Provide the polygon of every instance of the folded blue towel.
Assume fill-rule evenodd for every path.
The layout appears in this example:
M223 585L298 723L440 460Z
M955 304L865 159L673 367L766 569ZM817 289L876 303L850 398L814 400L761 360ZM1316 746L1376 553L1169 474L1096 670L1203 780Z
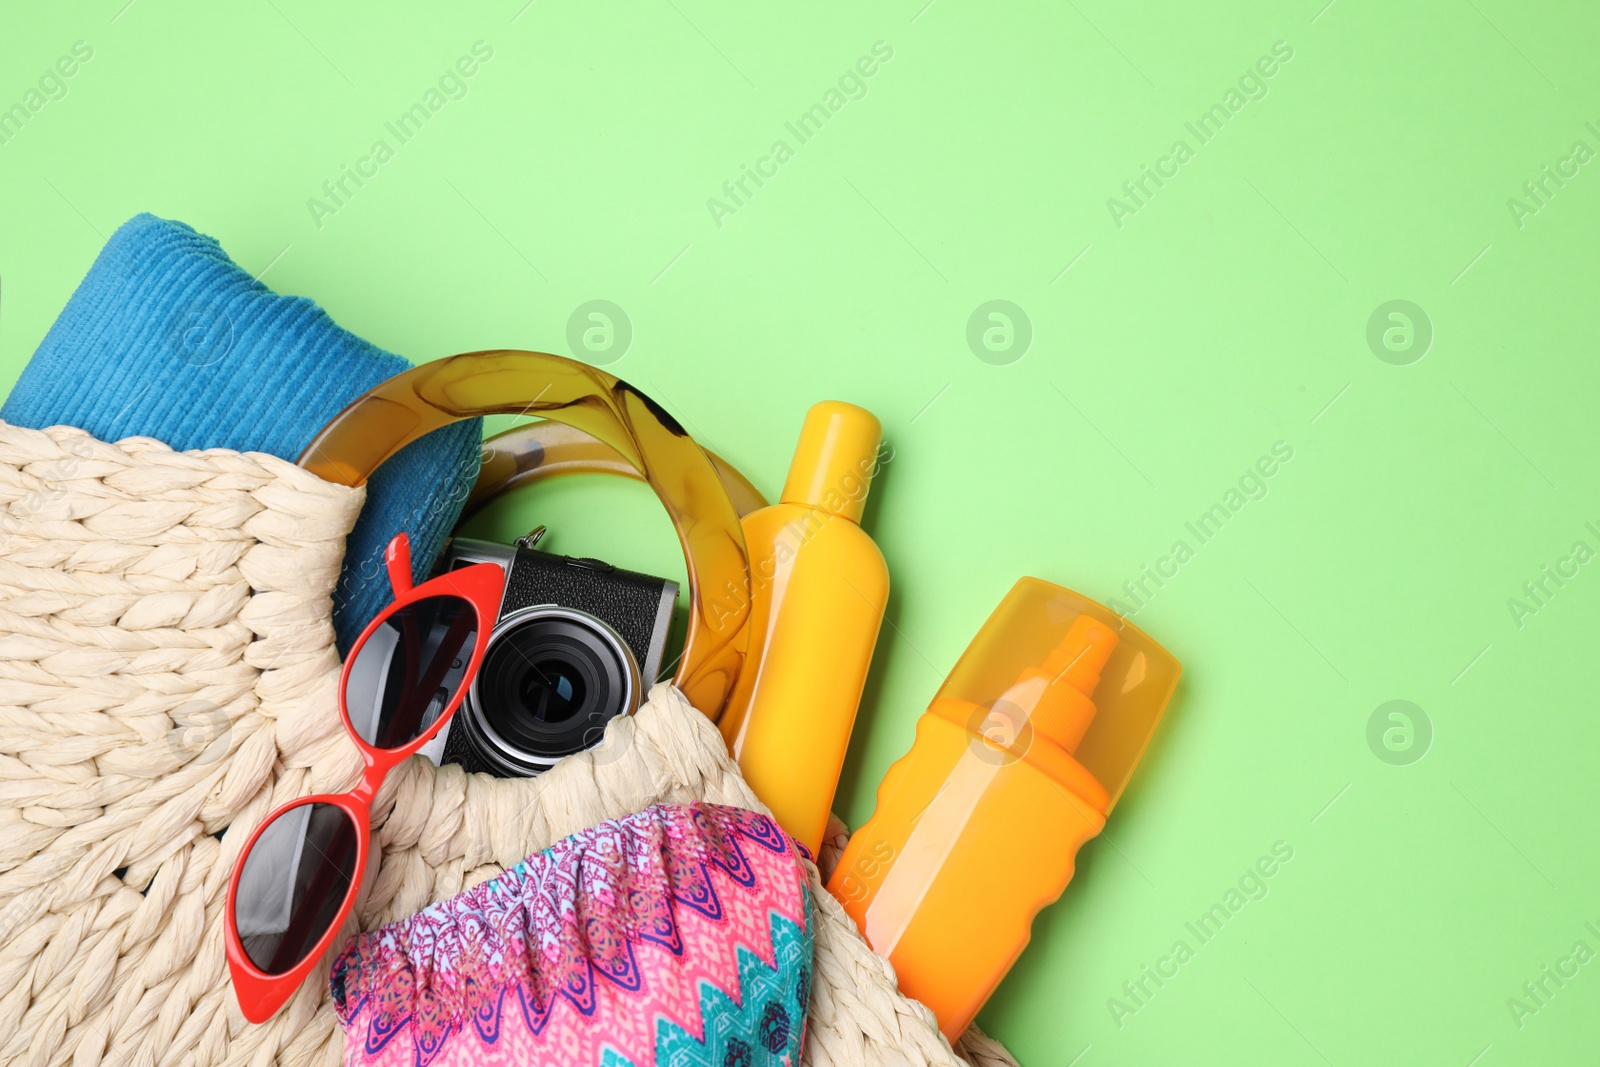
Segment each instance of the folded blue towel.
M117 229L39 347L0 412L7 423L37 429L61 424L79 427L105 441L148 435L178 450L217 448L265 452L293 461L331 417L368 389L411 365L339 327L313 300L277 295L234 264L215 240L179 223L141 214ZM418 579L432 566L477 476L482 421L472 419L440 430L411 444L383 465L369 483L365 506L350 538L333 611L340 648L345 650L373 615L392 599L381 557L387 543L400 529L409 533Z

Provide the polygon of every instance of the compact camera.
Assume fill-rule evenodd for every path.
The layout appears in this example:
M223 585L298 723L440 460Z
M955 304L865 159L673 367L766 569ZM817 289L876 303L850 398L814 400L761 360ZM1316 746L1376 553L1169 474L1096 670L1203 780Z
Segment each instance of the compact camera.
M466 769L510 777L537 775L565 756L598 744L610 719L635 711L659 672L679 586L673 581L619 568L596 559L558 555L534 549L544 527L510 545L455 537L442 560L441 571L488 562L505 570L504 593L480 669L455 716L424 751L437 762L456 762Z

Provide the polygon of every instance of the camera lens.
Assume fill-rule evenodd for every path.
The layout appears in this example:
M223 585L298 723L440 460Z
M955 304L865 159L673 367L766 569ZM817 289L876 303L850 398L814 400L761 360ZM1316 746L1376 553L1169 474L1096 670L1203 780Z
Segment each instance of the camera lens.
M520 696L524 711L538 721L554 724L567 721L582 708L587 692L583 674L573 668L570 663L555 659L544 659L534 664L524 677Z
M598 744L611 717L635 710L641 685L633 657L619 636L600 620L569 608L548 606L526 609L506 617L492 634L482 667L470 690L464 712L465 741L484 764L500 775L523 776L539 773L564 756Z

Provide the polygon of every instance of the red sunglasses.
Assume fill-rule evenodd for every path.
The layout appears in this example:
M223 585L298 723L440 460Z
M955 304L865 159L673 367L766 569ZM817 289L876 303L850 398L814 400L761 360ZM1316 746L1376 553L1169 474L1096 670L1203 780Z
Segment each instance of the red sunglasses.
M292 995L332 945L361 888L370 852L370 811L372 800L389 770L420 750L456 711L481 664L503 593L504 571L495 564L472 564L412 586L409 541L402 532L386 548L386 566L396 599L365 628L343 663L339 700L341 718L366 763L360 782L348 794L308 796L279 807L256 829L243 848L230 882L225 915L227 956L237 998L246 1018L259 1024L272 1016Z

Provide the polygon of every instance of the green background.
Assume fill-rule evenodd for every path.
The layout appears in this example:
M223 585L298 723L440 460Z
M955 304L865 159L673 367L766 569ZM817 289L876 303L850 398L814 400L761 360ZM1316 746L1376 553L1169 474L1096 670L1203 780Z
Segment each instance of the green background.
M831 396L875 410L894 449L866 517L890 564L894 592L838 803L852 824L869 815L876 783L965 643L1018 575L1035 574L1107 601L1186 540L1194 553L1135 616L1186 665L1178 698L1121 807L981 1021L1027 1064L1553 1064L1600 1057L1600 963L1589 962L1519 1025L1507 1001L1600 929L1594 676L1600 565L1586 564L1519 621L1507 602L1583 543L1600 550L1593 407L1600 166L1590 162L1519 221L1507 201L1583 143L1600 150L1596 17L1590 6L1482 0L1304 3L984 5L954 0L768 8L697 0L459 5L109 0L8 12L0 39L0 106L10 106L80 39L95 55L0 153L0 378L9 386L114 227L142 209L190 222L279 291L314 296L347 328L418 361L491 345L540 348L594 359L654 396L770 494L777 491L806 406ZM480 524L501 535L547 521L557 548L681 574L669 524L642 486L603 480L538 488ZM494 58L320 227L308 204L480 39ZM807 144L785 130L881 40L894 54ZM1186 929L1280 841L1294 854L1206 945ZM634 333L627 353L571 351L568 318L593 298L622 307ZM1186 129L1279 42L1294 53L1207 144ZM1186 529L1280 441L1294 453L1205 545ZM980 359L966 339L973 311L997 298L1021 308L1032 342ZM716 220L706 202L784 139L794 155L732 214ZM1194 156L1119 220L1107 202L1182 138ZM1409 351L1368 345L1368 319L1397 298L1419 306ZM1367 741L1374 710L1392 699L1414 702L1409 750ZM1182 939L1194 957L1137 1003L1122 991Z

